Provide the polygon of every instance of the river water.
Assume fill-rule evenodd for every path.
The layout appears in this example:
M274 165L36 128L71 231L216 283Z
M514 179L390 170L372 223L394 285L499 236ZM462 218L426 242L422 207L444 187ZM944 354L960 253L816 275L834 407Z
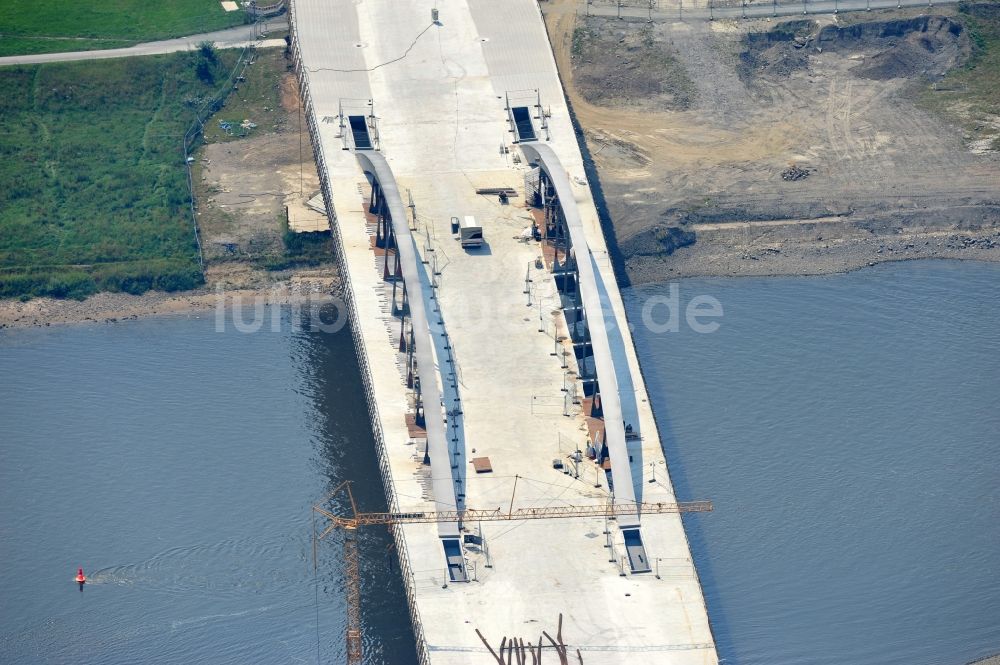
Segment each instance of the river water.
M958 665L1000 649L1000 445L1000 298L1000 266L925 261L824 278L681 281L681 304L700 294L715 296L725 309L717 333L653 333L640 324L634 333L678 493L683 498L712 498L717 512L686 520L721 654L729 664ZM310 505L344 479L354 479L362 507L379 510L384 504L351 336L296 329L289 317L249 335L209 314L100 325L0 332L0 556L5 576L0 602L0 663L45 664L344 662L344 608L337 535L320 544L318 569L313 571ZM379 530L361 534L367 664L413 664L413 638L389 539ZM631 320L638 323L648 296L669 293L667 284L626 291ZM71 581L78 565L92 577L82 594Z
M311 505L343 479L361 480L354 489L364 509L385 509L353 345L346 330L333 334L295 330L288 315L275 327L269 312L261 332L243 334L227 319L218 333L212 312L196 317L158 318L107 325L0 332L0 558L5 576L0 599L0 664L267 663L343 663L345 616L336 537L320 544L318 574L312 564ZM416 662L405 600L384 532L368 530L362 536L367 663L392 665ZM71 580L81 565L92 579L81 594Z
M685 518L720 652L727 662L745 665L961 665L1000 649L1000 265L948 262L910 262L828 277L752 279L695 279L678 282L681 307L700 294L717 298L724 310L717 332L697 333L683 323L677 333L654 334L639 324L634 334L677 493L682 498L711 498L715 513ZM638 323L649 296L670 294L665 284L628 290L629 319ZM666 321L665 311L654 313L654 322Z

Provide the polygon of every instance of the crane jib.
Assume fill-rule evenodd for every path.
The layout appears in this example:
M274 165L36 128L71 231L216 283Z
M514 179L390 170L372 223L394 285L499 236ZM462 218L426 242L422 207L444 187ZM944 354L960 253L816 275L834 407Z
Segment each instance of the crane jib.
M382 524L431 523L445 521L507 521L550 518L558 518L614 516L645 513L650 514L699 512L709 512L713 510L712 501L693 501L674 503L621 503L587 506L564 506L533 508L520 508L512 510L471 508L460 511L429 511L373 513L359 512L352 516L333 516L327 511L320 511L340 526L351 527L362 525Z

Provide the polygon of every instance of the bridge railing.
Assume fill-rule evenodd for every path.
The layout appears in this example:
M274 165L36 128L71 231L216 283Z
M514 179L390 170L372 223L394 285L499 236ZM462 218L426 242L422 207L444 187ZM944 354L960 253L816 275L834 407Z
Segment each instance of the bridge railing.
M341 297L348 311L352 336L358 360L378 457L379 467L390 512L399 512L400 508L395 492L382 424L375 397L372 377L362 331L358 322L357 308L348 270L346 256L333 202L333 192L310 89L309 72L304 65L299 44L294 1L289 0L288 5L292 54L295 72L298 80L303 110L316 163L325 207L330 224L336 261L340 269ZM429 665L429 652L415 595L416 585L404 533L401 527L393 525L390 529L398 555L420 665Z

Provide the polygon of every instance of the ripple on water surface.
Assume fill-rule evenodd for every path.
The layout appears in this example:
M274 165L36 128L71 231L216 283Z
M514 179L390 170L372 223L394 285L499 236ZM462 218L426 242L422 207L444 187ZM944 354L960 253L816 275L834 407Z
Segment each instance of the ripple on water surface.
M679 281L682 308L696 295L709 294L724 304L720 330L700 335L682 325L679 333L654 334L641 323L643 305L651 295L669 295L667 285L649 285L624 292L638 351L678 494L683 498L712 498L717 510L710 515L685 517L720 649L728 664L960 665L1000 650L1000 343L1000 265L918 261L823 278L697 279Z
M0 332L0 556L5 574L0 603L0 663L32 665L48 663L98 664L169 663L336 662L343 659L344 609L336 539L323 545L315 578L312 563L310 505L343 478L377 479L373 446L350 335L305 334L284 323L279 331L240 334L230 325L218 333L213 315L199 317L169 317L106 325ZM386 564L385 543L362 543L366 574L380 580L379 590L368 593L364 610L369 664L414 663L413 640L397 577ZM82 594L71 581L77 566L83 565L91 580ZM367 506L378 510L379 483L362 491Z

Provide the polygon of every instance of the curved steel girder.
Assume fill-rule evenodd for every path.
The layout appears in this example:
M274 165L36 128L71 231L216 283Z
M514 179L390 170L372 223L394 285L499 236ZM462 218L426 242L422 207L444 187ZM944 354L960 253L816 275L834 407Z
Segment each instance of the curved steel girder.
M604 415L605 437L609 449L616 501L634 504L636 500L623 419L617 372L610 344L597 267L590 249L570 181L558 157L548 144L531 142L521 144L520 148L531 161L537 161L546 172L558 196L576 259L580 292L591 340ZM638 526L639 515L633 512L617 519L621 528ZM613 311L609 316L614 320Z

